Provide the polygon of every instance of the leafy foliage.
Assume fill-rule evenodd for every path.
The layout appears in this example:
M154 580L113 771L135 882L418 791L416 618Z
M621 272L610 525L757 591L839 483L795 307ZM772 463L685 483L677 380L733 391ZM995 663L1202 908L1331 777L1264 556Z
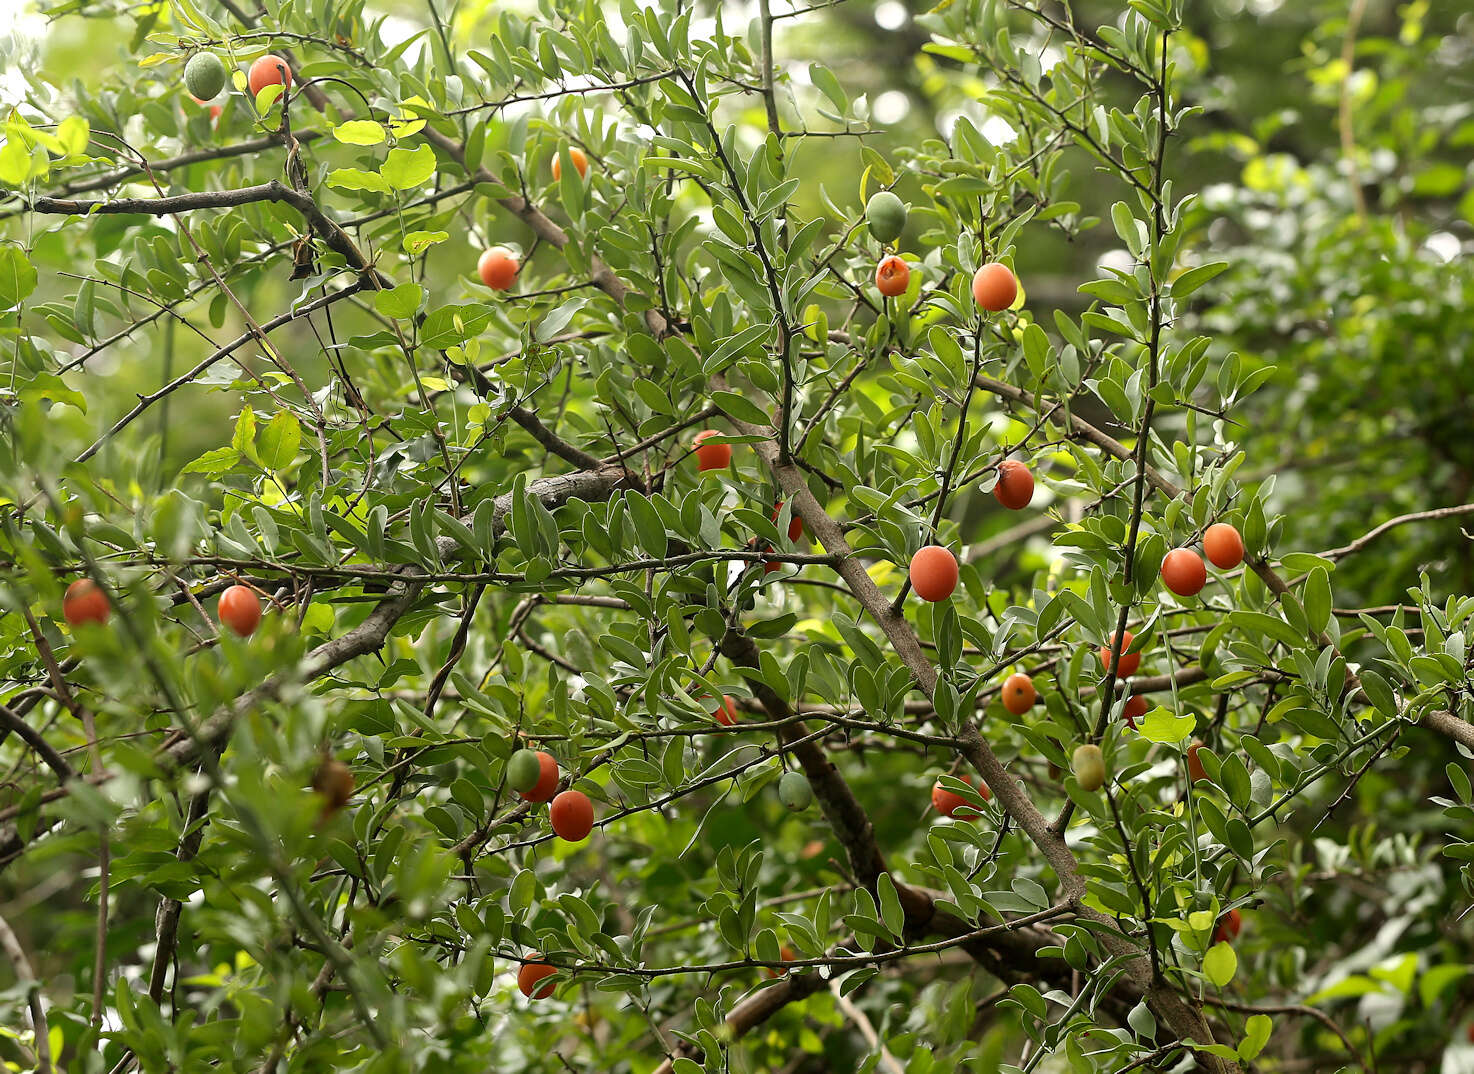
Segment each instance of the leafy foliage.
M546 2L526 14L471 5L387 13L351 4L133 7L65 2L46 11L100 54L66 87L45 75L69 47L61 34L2 132L0 306L10 364L0 426L0 755L0 945L14 986L0 995L0 1055L18 1070L448 1070L1269 1070L1301 1058L1329 1068L1460 1070L1468 1005L1471 781L1469 473L1461 430L1470 321L1468 108L1446 96L1461 53L1452 18L1421 2L1199 25L1206 4L956 0L879 33L848 4L759 10L739 26L730 7ZM1216 522L1236 526L1248 553L1187 598L1164 589L1158 566ZM508 761L528 746L556 759L559 786L594 802L589 840L557 838L529 759ZM960 587L934 603L910 593L910 556L934 543L960 554ZM237 583L260 593L267 615L247 637L220 627L215 601ZM978 309L972 274L989 262L1018 274L1020 297L999 314ZM66 622L63 592L84 577L108 596L107 623ZM210 52L231 76L216 102L191 101L182 69ZM991 495L1005 459L1028 465L1035 493L1020 512ZM519 262L510 289L490 291L474 266L494 246ZM291 66L291 83L249 92L246 69L267 54ZM893 252L912 270L901 295L880 295L874 266ZM1000 687L1017 670L1031 675L1039 701L1014 716ZM900 196L877 230L865 210L878 190ZM892 126L886 96L912 104Z

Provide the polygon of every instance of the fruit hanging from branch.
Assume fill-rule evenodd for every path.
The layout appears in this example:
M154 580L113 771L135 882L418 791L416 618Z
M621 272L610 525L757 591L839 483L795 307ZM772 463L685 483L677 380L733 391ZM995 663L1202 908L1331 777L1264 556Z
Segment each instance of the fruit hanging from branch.
M1013 272L1006 266L997 262L981 265L972 278L972 293L978 306L986 312L999 312L1009 309L1018 297L1018 282Z
M887 244L893 242L900 237L906 227L908 212L905 204L894 192L883 190L871 196L866 205L865 214L867 225L872 235L879 241Z
M1175 594L1182 597L1189 597L1197 594L1205 587L1207 577L1206 568L1201 558L1192 549L1176 548L1166 554L1161 564L1160 573L1166 587Z
M260 599L254 590L247 586L238 584L229 587L221 593L217 609L220 621L240 637L247 637L254 633L262 619L262 607Z
M1235 527L1226 523L1214 523L1208 527L1203 536L1203 544L1206 557L1219 569L1228 570L1236 567L1244 560L1245 548L1242 537Z
M1001 690L1001 699L1006 710L1015 715L1020 715L1029 710L1035 703L1037 695L1033 681L1027 674L1021 672L1010 675L1005 681Z
M64 594L62 610L64 619L70 626L75 627L89 623L101 625L106 623L110 615L110 605L106 596L91 578L83 578L71 583Z
M912 587L920 598L929 602L937 602L947 599L955 591L959 577L959 566L955 555L947 548L935 544L921 547L912 557L909 568L909 576Z
M1001 505L1010 510L1022 510L1031 503L1035 485L1032 473L1025 464L1017 460L1005 460L998 465L998 479L993 489L994 496Z
M698 464L698 472L724 469L730 466L733 454L732 445L725 443L706 444L710 438L724 435L718 430L706 430L697 434L693 441L694 449Z
M248 87L253 98L259 95L264 88L273 85L282 85L284 94L292 86L292 77L290 69L285 60L273 54L268 54L260 57L252 63L248 73Z
M218 96L225 86L227 75L224 64L214 52L203 51L194 54L187 62L184 69L184 80L187 91L197 102L204 104Z
M594 812L591 800L582 791L571 789L562 792L552 799L549 814L551 827L558 837L568 842L580 842L589 836L594 822Z
M875 274L875 285L882 295L888 297L896 297L906 292L909 286L911 275L911 269L904 259L895 255L888 255L878 263Z
M952 818L960 807L976 808L974 804L962 796L945 788L939 780L934 784L931 794L932 807L942 816ZM960 774L957 778L969 786L974 787L980 796L986 801L993 797L987 785L980 780L976 781L968 775Z
M1099 746L1094 744L1082 744L1075 749L1071 759L1071 770L1082 790L1093 793L1104 785L1106 778L1106 771L1103 754Z
M484 251L478 260L478 273L484 285L493 290L504 291L510 288L515 281L520 267L516 255L506 247L498 246Z

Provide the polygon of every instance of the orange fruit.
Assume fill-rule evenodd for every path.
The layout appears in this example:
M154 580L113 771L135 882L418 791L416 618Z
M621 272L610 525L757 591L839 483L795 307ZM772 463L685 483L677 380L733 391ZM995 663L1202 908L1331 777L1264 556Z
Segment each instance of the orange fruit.
M1217 923L1211 941L1215 944L1222 942L1231 942L1238 937L1242 929L1242 917L1238 909L1232 909L1222 916Z
M555 987L552 983L538 987L539 983L557 972L556 968L541 960L541 956L534 951L520 968L518 974L518 987L524 995L530 998L541 999L552 995Z
M1021 715L1034 705L1037 695L1035 687L1031 679L1027 674L1020 672L1009 676L1004 682L1001 693L1002 701L1006 710L1015 715Z
M722 704L710 714L716 721L724 726L733 726L739 721L738 712L733 698L729 695L723 695Z
M1009 309L1018 297L1018 282L1012 271L1001 263L994 262L982 265L976 272L972 281L972 293L980 308L989 312L998 312Z
M939 781L932 788L931 799L933 807L940 814L947 817L953 817L957 809L965 805L971 807L971 803L961 796L944 788ZM991 799L992 795L986 784L979 781L975 783L973 779L966 775L960 775L959 778L965 783L976 788L979 794L985 801Z
M588 837L593 826L594 814L592 803L586 794L577 790L566 790L554 797L550 807L550 824L555 834L566 841L579 842Z
M273 54L267 54L253 62L248 73L248 86L253 99L266 87L272 85L284 85L284 91L291 88L292 80L291 71L285 60Z
M520 267L516 256L507 248L498 246L485 251L478 260L477 269L482 282L489 288L496 290L506 290L511 287L517 276Z
M935 545L928 545L918 550L912 557L909 568L909 577L913 588L919 597L929 602L935 602L947 599L954 591L958 583L959 567L955 555L947 548Z
M1016 460L1005 460L998 465L999 478L993 489L994 496L1002 506L1011 510L1020 510L1028 506L1032 499L1035 483L1032 474L1026 465Z
M1203 764L1199 756L1199 752L1205 745L1199 740L1193 740L1187 752L1187 766L1191 782L1207 781L1208 777Z
M1120 645L1121 653L1117 667L1117 677L1126 678L1134 674L1139 667L1141 659L1140 653L1129 653L1125 651L1131 644L1134 639L1133 632L1125 631L1122 636ZM1112 654L1110 645L1102 645L1098 651L1103 671L1109 671Z
M262 619L262 609L260 600L256 593L248 586L237 584L229 587L221 593L218 604L218 613L220 620L240 637L249 637L255 630Z
M910 267L900 256L888 255L880 261L876 268L875 279L876 287L883 296L894 297L902 294L908 289L911 275Z
M555 795L560 776L559 767L555 759L545 751L537 751L540 768L539 780L531 789L519 794L526 801L536 803L546 802Z
M698 462L698 472L728 468L732 459L732 444L707 444L703 442L712 437L724 435L719 430L706 430L696 435L693 442Z
M581 178L586 177L589 167L587 157L583 150L576 146L571 146L568 150L568 154ZM561 178L561 155L554 155L551 166L552 176L555 182Z
M1239 565L1243 560L1245 549L1242 537L1235 527L1226 523L1215 523L1207 528L1203 536L1203 544L1206 557L1219 569L1231 569Z
M87 623L106 624L110 614L110 605L106 596L95 582L88 578L75 580L69 585L64 595L62 608L63 616L68 624L74 627Z
M1192 550L1185 548L1176 548L1168 552L1162 561L1160 572L1164 583L1169 590L1178 596L1189 597L1197 594L1203 589L1207 579L1206 568L1201 558Z
M1122 715L1124 720L1132 730L1136 729L1136 720L1144 716L1149 709L1149 704L1144 695L1132 695L1126 702Z

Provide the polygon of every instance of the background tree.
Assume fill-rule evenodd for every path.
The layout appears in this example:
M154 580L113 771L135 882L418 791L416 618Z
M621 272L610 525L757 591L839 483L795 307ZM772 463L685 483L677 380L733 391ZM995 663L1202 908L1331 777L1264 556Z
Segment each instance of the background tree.
M1470 690L1470 461L1461 419L1469 381L1469 15L1423 3L1326 5L961 0L925 13L897 4L480 7L171 3L58 4L43 34L7 44L0 291L4 336L0 789L0 1054L21 1070L784 1070L1469 1070Z

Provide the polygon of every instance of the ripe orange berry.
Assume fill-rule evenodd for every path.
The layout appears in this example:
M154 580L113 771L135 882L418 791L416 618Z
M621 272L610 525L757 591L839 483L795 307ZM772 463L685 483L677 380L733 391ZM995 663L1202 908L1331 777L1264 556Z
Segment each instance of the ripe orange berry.
M1124 720L1132 730L1136 729L1136 720L1145 715L1149 708L1149 704L1144 695L1132 695L1126 702L1122 715Z
M496 290L506 290L511 287L516 278L520 267L516 256L507 248L498 246L487 250L479 257L477 268L482 282L489 288Z
M972 281L972 293L979 307L988 312L999 312L1010 308L1018 297L1018 282L1012 271L1000 263L994 262L982 265L976 272Z
M799 956L796 950L788 944L783 944L780 951L780 961L789 962L796 960ZM789 971L787 968L765 967L764 971L765 975L772 979L787 975Z
M539 988L539 983L557 972L556 968L542 961L539 953L533 952L520 968L518 974L518 986L523 995L531 998L540 999L548 997L554 992L555 986L550 983Z
M536 803L546 802L554 796L560 776L559 768L555 759L545 751L537 751L540 768L538 782L528 791L520 792L520 796L526 801Z
M1205 745L1199 740L1195 740L1190 744L1187 754L1187 766L1191 782L1208 781L1209 777L1206 772L1202 761L1199 756L1199 752Z
M1242 917L1239 910L1235 908L1230 910L1218 920L1212 936L1212 943L1231 942L1238 937L1242 929Z
M900 256L888 255L879 262L875 275L876 287L883 296L894 297L902 294L908 289L911 275L910 267Z
M1226 523L1215 523L1207 528L1203 536L1203 546L1208 559L1219 569L1231 569L1239 565L1243 560L1245 548L1242 537L1235 527Z
M569 842L580 842L589 836L593 825L594 813L592 803L586 794L577 790L565 790L552 800L549 813L551 827L557 836Z
M795 541L800 539L804 531L803 520L795 513L790 519L788 530L788 540ZM783 501L779 501L775 506L771 520L776 523L784 506Z
M589 167L587 158L583 150L576 146L571 146L568 150L568 154L581 178L586 177ZM561 177L561 156L555 154L552 160L551 169L554 181L558 181Z
M964 806L972 807L968 800L959 795L944 788L939 781L933 787L931 797L933 807L941 816L953 817L958 808ZM959 778L965 783L976 788L979 794L985 801L991 799L992 795L986 784L980 781L975 782L969 775L960 775Z
M262 619L262 609L260 600L255 591L244 585L236 584L231 586L221 593L218 604L218 613L220 621L240 637L249 637L255 630Z
M1009 676L1004 682L1001 693L1002 702L1007 711L1015 715L1021 715L1034 705L1037 695L1036 690L1031 678L1027 674L1020 672Z
M1201 558L1192 550L1185 548L1177 548L1168 552L1162 561L1160 572L1165 585L1170 591L1179 596L1188 597L1195 595L1203 589L1207 579L1206 568Z
M248 73L248 85L251 95L255 97L266 87L272 85L283 85L284 91L290 89L292 82L291 72L285 60L273 54L267 54L253 62Z
M918 550L910 560L909 577L913 588L919 597L929 602L935 602L947 599L954 591L958 582L959 570L957 559L949 549L935 545L928 545Z
M999 478L993 489L995 497L1001 505L1011 510L1020 510L1028 506L1032 499L1035 483L1032 474L1026 465L1016 460L1005 460L998 465Z
M77 580L70 584L65 592L62 606L63 616L67 623L73 627L86 623L106 624L110 614L110 606L106 596L98 586L89 577Z
M696 435L693 442L698 462L698 472L727 468L732 461L732 446L728 444L705 444L706 439L724 434L717 430L706 430Z
M738 712L733 698L729 695L723 695L723 699L719 707L710 714L720 724L724 726L733 726L739 721Z
M1122 635L1120 647L1121 651L1117 667L1117 677L1126 678L1134 674L1139 667L1141 659L1140 653L1126 653L1134 638L1133 632L1125 631ZM1103 645L1097 650L1103 670L1108 671L1110 667L1112 654L1110 645Z

